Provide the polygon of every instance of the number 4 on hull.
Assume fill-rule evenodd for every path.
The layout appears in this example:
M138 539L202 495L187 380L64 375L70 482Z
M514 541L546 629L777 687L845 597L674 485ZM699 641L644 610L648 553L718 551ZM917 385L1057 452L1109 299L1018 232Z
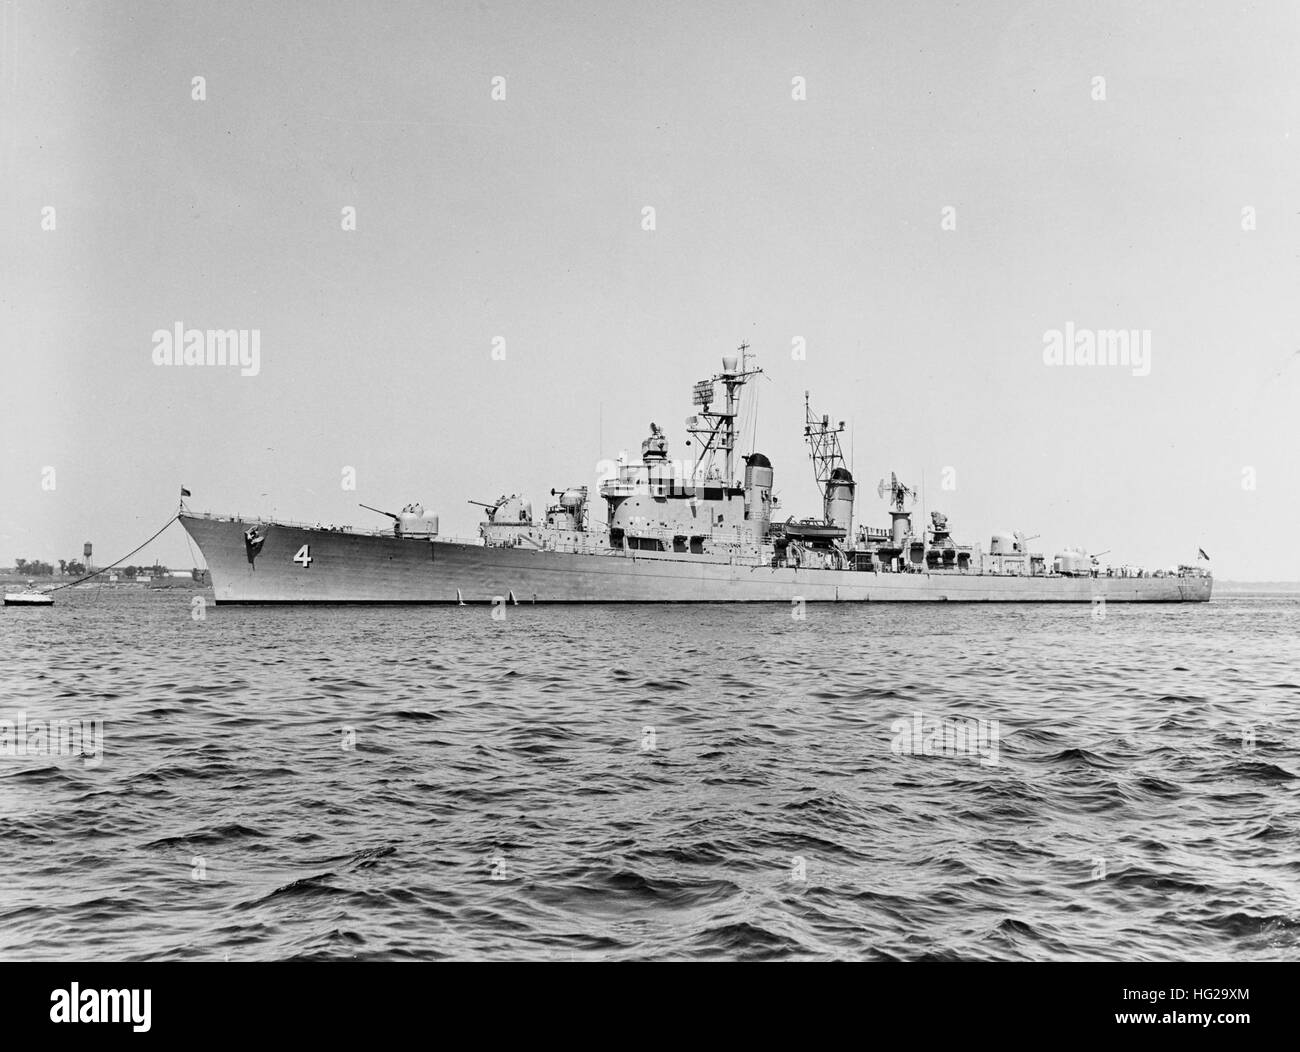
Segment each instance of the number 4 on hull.
M308 544L304 544L295 555L292 561L299 564L304 568L309 568L313 558L310 553Z

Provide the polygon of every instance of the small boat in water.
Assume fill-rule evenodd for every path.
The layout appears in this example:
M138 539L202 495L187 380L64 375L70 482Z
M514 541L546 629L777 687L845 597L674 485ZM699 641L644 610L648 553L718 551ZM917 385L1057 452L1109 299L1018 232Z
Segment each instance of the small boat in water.
M29 582L26 589L22 592L14 593L4 593L4 606L51 606L55 603L52 596L36 589L33 582Z

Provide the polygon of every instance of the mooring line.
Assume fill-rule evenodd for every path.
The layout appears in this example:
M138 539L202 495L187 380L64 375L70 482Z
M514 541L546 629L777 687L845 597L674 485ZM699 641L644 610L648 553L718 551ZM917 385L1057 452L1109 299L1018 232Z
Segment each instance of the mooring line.
M46 594L82 583L95 577L115 567L141 550L155 539L180 517L176 513L167 523L143 543L133 550L111 564L93 572L75 581L62 584L47 590Z

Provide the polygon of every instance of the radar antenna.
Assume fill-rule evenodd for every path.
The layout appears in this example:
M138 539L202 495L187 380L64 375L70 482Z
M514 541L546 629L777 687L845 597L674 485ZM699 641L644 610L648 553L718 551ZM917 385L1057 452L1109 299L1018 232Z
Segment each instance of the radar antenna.
M877 488L878 495L883 499L889 494L889 500L896 510L902 511L905 506L905 501L910 500L914 505L916 500L916 490L900 482L892 471L889 481L881 479Z

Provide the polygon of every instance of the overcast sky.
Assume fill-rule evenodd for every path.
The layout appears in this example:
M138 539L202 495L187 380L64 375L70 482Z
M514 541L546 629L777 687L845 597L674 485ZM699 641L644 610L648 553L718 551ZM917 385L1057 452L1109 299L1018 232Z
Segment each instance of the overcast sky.
M1300 461L1300 15L1292 0L1255 4L820 3L724 4L4 4L0 559L73 557L89 539L102 566L166 522L184 482L194 508L379 528L387 524L355 504L394 508L417 499L441 513L444 534L474 535L478 500L526 492L539 510L550 488L595 483L598 460L638 450L652 419L666 428L671 456L683 456L691 387L744 339L771 378L759 384L758 446L772 458L785 514L820 513L801 429L805 388L816 410L850 422L860 521L888 524L874 484L891 470L926 489L926 510L943 509L959 542L986 544L994 529L1024 529L1048 554L1069 543L1112 552L1105 560L1167 567L1207 549L1221 578L1299 580ZM155 366L153 333L175 327L259 330L260 369ZM1074 329L1150 331L1151 369L1045 365L1045 333ZM177 567L192 561L176 527L150 552Z

